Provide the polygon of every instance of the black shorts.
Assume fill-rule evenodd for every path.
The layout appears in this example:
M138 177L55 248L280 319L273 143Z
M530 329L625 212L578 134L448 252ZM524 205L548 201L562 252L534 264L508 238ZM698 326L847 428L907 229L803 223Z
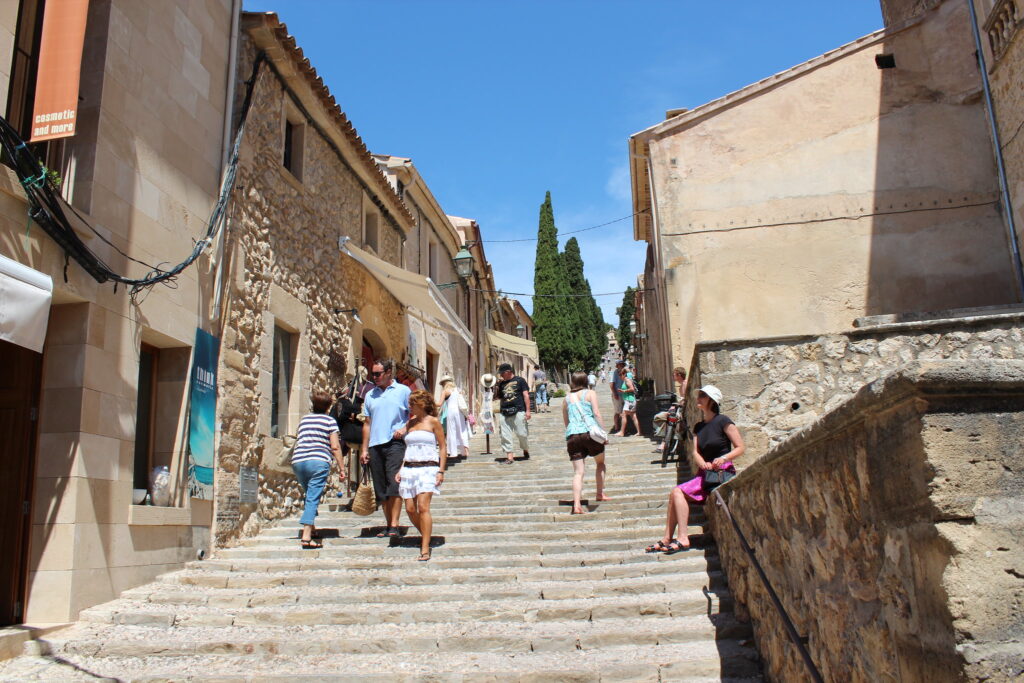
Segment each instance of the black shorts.
M405 441L398 439L394 439L386 443L368 447L369 465L375 494L379 503L387 497L399 497L399 484L394 479L403 465L405 453Z
M589 456L593 457L604 453L605 445L593 440L588 433L572 434L567 438L567 451L571 461L584 459Z

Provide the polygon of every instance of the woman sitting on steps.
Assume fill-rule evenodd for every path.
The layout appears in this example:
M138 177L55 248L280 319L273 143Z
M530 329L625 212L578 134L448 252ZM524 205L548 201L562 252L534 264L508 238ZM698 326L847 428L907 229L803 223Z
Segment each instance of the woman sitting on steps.
M697 402L702 414L702 419L694 428L694 460L700 472L697 476L673 488L669 496L665 534L663 539L646 548L646 552L662 552L669 554L689 550L688 525L690 503L703 504L715 485L709 485L706 480L708 472L727 471L735 472L733 461L744 453L745 445L737 427L731 419L718 411L723 395L718 388L712 385L705 385L698 393ZM678 541L673 536L677 526L679 533Z

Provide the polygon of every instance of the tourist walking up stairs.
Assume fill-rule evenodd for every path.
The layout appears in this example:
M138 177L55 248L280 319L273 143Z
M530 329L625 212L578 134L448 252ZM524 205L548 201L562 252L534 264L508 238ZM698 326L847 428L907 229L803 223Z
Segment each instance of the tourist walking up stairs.
M663 531L666 489L676 482L674 467L663 467L645 439L614 440L606 447L608 502L583 497L586 514L573 517L561 399L553 399L553 411L531 419L530 437L535 457L509 469L483 453L483 435L474 436L470 461L449 463L441 497L435 497L432 560L418 563L420 534L403 525L403 536L379 539L371 534L377 519L358 517L338 503L323 502L317 522L325 547L317 551L298 547L299 511L239 545L124 593L121 599L85 610L79 623L28 644L29 655L0 664L0 681L125 680L262 681L623 681L627 680L760 681L760 667L749 626L736 620L714 543L703 532L702 510L694 508L688 531L695 550L670 556L643 553L644 545ZM600 413L611 415L610 395L599 391Z

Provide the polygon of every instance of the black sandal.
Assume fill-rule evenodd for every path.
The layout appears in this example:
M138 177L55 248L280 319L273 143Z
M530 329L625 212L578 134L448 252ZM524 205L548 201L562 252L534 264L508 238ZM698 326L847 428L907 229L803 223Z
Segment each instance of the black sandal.
M668 550L672 543L675 543L676 541L672 541L668 544L666 544L660 540L655 543L649 546L645 549L645 553L649 553L664 552Z
M305 550L314 549L323 549L323 544L317 539L312 539L308 540L301 540L301 548Z
M678 540L674 540L664 549L663 553L666 555L671 555L680 552L684 552L690 550L691 546L681 544Z

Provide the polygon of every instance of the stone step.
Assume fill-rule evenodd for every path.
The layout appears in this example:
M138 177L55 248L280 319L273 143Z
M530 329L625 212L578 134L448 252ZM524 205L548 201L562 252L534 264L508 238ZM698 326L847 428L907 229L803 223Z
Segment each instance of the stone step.
M607 520L637 520L648 521L654 516L664 521L665 510L663 506L659 509L644 508L636 509L627 508L613 509L604 505L582 516L570 514L571 505L561 505L555 512L539 512L517 513L514 517L494 509L487 513L477 513L467 514L462 511L449 518L461 523L500 523L531 522L570 522L576 524L595 524ZM322 507L317 519L317 524L345 525L362 522L363 526L373 526L380 523L383 514L378 512L373 515L362 517L345 510L326 510ZM298 526L299 516L293 516L278 521L267 527L267 531L279 527L293 528ZM705 520L704 509L699 506L693 506L690 515L692 521Z
M232 657L217 655L194 655L178 658L86 657L66 654L61 660L23 657L10 663L18 681L78 681L117 680L135 683L164 683L183 680L228 683L285 683L315 681L326 683L409 683L427 680L439 683L593 683L599 681L680 681L686 683L760 683L758 652L748 643L734 640L718 640L656 645L616 646L595 650L559 650L509 654L497 652L466 653L447 651L423 651L408 659L394 660L375 653L353 653L341 658L330 655L248 655Z
M738 621L730 614L675 617L657 615L635 618L583 621L578 619L545 621L542 629L533 623L475 621L357 625L271 626L263 627L203 626L156 629L140 626L79 623L73 628L45 639L50 655L68 655L134 657L172 657L208 654L234 655L261 654L319 655L361 653L415 653L438 650L445 652L509 652L599 650L607 647L704 642L719 639L745 639L751 636L751 626Z
M665 525L662 519L658 523L623 527L603 528L576 527L571 524L561 525L540 525L536 528L518 529L515 524L499 525L462 525L454 523L434 522L433 537L445 539L445 545L457 545L468 548L484 547L491 549L498 545L513 547L518 543L533 541L552 541L584 545L607 541L642 541L662 534ZM373 527L355 527L343 528L324 526L318 526L325 547L365 547L369 543L400 545L407 546L412 538L417 545L421 542L419 531L414 527L402 525L400 537L377 539ZM265 534L245 540L237 547L277 547L292 549L299 541L300 528L280 529L287 533ZM703 533L703 526L692 524L688 528L689 533L698 534Z
M525 534L543 532L567 535L576 534L592 534L596 537L606 536L615 532L632 530L660 534L664 527L664 519L647 514L641 519L622 520L583 515L568 516L562 521L511 521L465 522L462 517L440 518L434 522L435 531L448 535L461 534L517 534L525 538ZM317 530L330 541L338 537L362 538L373 537L382 526L365 525L366 518L355 519L340 517L330 524L326 519L317 518ZM298 539L303 529L296 518L289 524L268 528L259 535L263 538L275 538ZM418 531L403 518L401 528L405 536L417 535ZM706 520L691 518L691 526L703 528Z
M567 514L571 509L569 499L564 503L559 503L559 499L537 502L510 502L500 499L493 500L490 505L475 502L468 504L453 503L449 504L440 503L441 498L434 498L431 504L432 511L454 515L471 514L493 514L500 512L510 518L529 513ZM665 508L667 504L667 491L665 496L630 501L626 506L625 501L591 502L587 507L590 512L619 511L624 509L641 510L657 510ZM347 514L344 509L344 503L321 503L318 510L322 513ZM378 511L367 517L371 519L382 514Z
M506 592L470 600L466 594L451 596L448 601L410 600L400 604L376 602L380 596L318 591L309 594L281 593L274 595L236 596L241 605L197 605L190 603L167 603L120 600L83 611L80 619L86 622L161 628L207 626L235 626L258 627L274 626L367 625L394 623L455 623L469 621L496 622L597 621L613 619L633 619L651 615L666 617L685 617L719 613L731 610L732 602L727 590L719 586L702 593L703 576L700 581L673 581L670 592L664 582L618 586L618 592L602 592L583 597L566 597L557 592L558 599L546 599L547 590L557 591L554 586L531 599L516 597ZM254 606L243 604L255 600L261 603Z
M590 556L590 566L575 566L559 562L558 566L524 565L520 567L489 568L488 576L502 577L509 582L595 580L641 576L645 574L662 574L711 571L719 568L719 559L713 547L700 551L691 551L670 556L615 553ZM363 584L365 576L391 576L397 574L395 585L402 585L403 580L415 586L434 574L454 575L474 573L480 567L475 560L443 560L437 557L426 566L419 566L415 574L409 574L409 555L384 561L354 561L343 559L315 558L307 557L298 559L232 560L213 559L188 562L183 572L195 575L212 572L244 573L249 574L301 572L357 572ZM162 575L170 580L182 573L181 571ZM143 586L125 592L126 596L147 587Z
M473 542L460 538L457 543L440 542L444 535L434 533L432 543L438 556L490 558L495 566L502 566L502 559L508 556L522 556L529 555L552 556L607 551L627 551L642 552L648 543L662 534L641 532L630 535L624 532L613 539L598 538L579 540L575 537L567 537L564 543L540 540L534 541L525 540L503 541L497 538L493 541ZM420 549L420 538L414 530L409 536L386 539L326 539L323 548L318 550L303 550L297 542L285 543L283 539L266 539L265 545L239 546L217 552L217 557L227 559L254 558L296 558L311 554L321 557L342 557L361 558L380 557L401 549ZM703 544L702 530L698 527L688 527L691 544Z

